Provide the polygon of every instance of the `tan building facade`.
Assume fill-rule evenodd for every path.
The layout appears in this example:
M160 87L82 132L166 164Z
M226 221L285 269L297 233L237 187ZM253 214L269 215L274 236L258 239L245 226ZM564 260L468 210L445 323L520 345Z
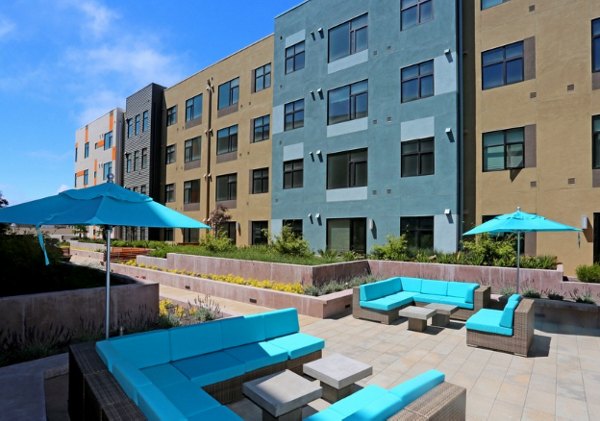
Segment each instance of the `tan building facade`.
M474 13L475 125L476 225L492 216L514 211L517 207L583 229L579 245L576 233L542 233L526 235L525 250L526 254L557 255L568 275L574 274L577 265L590 264L600 257L600 169L593 169L593 117L600 114L600 73L593 71L593 41L592 22L600 16L600 2L593 0L547 0L533 3L525 0L493 1L476 0Z
M271 132L272 88L273 36L269 36L200 71L192 76L165 90L165 110L163 118L166 127L162 151L166 168L163 198L166 205L199 220L207 221L211 213L219 205L226 207L231 219L223 228L238 245L256 244L267 239L262 235L262 229L269 229L271 213ZM175 230L167 233L165 239L180 242L198 242L198 230Z

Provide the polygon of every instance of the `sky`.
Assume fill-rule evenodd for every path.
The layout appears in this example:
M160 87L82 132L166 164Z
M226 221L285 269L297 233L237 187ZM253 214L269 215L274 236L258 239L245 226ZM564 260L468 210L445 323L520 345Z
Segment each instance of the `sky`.
M125 108L125 98L152 82L168 87L273 32L275 16L299 4L300 0L75 0L0 0L0 122L3 128L0 132L0 192L12 205L54 194L73 186L75 131L116 107Z

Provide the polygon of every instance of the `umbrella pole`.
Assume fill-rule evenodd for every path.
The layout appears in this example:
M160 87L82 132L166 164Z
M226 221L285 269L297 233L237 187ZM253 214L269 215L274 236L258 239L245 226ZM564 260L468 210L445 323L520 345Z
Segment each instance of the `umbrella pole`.
M108 226L104 228L107 239L105 268L106 270L106 304L105 327L105 339L109 339L110 321L110 269L111 241L112 227Z
M520 289L520 284L519 286L520 281L519 277L520 273L520 241L521 233L519 230L517 233L517 262L516 283L516 292L519 293Z

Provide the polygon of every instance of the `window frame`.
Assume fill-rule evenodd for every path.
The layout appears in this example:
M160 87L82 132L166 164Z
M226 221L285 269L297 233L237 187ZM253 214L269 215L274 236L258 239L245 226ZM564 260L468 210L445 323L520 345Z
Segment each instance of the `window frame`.
M525 81L525 42L522 40L483 51L481 54L481 74L482 90L487 90L501 87L511 85ZM502 71L502 83L500 84L486 87L485 70L497 65L501 65ZM507 79L507 66L511 63L521 60L521 74L519 80L508 82ZM507 48L519 45L520 44L521 50L521 55L517 57L506 58L506 52ZM485 55L491 56L494 52L502 50L502 60L496 60L490 63L485 64Z
M400 235L405 235L405 237L409 243L408 248L425 249L434 249L435 245L435 218L432 216L405 216L400 218ZM420 244L422 241L422 236L428 234L431 233L431 248L427 247L421 247ZM406 226L412 226L408 223L415 220L414 229L410 230L402 227ZM411 238L409 235L410 232L414 233L415 243L417 245L410 244ZM431 223L431 227L429 230L428 224Z
M300 159L283 161L283 189L290 189L303 188L304 159ZM286 186L286 175L289 175L290 181ZM286 170L286 164L290 166L290 168ZM296 167L299 163L301 166L300 168ZM299 184L298 181L298 176L299 178Z
M525 168L525 127L517 127L508 129L498 130L482 133L482 172L491 172L512 170ZM503 142L501 146L503 147L503 167L495 169L488 169L488 165L486 165L486 151L490 148L500 146L500 145L485 146L485 139L486 135L499 134L497 133L502 133L503 137ZM521 144L522 155L521 166L508 166L507 162L509 158L509 154L508 145L515 145L517 144ZM515 132L520 130L522 134L522 142L507 142L509 132Z
M142 132L144 132L148 130L149 128L149 112L148 110L144 110L142 114Z
M305 65L306 57L306 50L305 39L295 44L285 48L284 57L284 70L286 75L304 69ZM301 47L299 46L303 47L301 51L295 51ZM300 57L303 57L300 64Z
M103 181L105 181L108 179L108 175L112 173L112 161L107 162L103 163ZM108 173L107 171L108 169Z
M174 144L170 144L172 145L167 145L165 149L165 165L171 164L176 162L176 145Z
M201 136L197 136L192 138L185 140L184 145L184 163L199 161L201 158ZM197 142L197 155L194 154L194 146L196 140Z
M596 73L600 72L600 16L599 18L593 19L591 23L592 41L592 72ZM595 25L598 27L595 29ZM598 46L596 49L596 45Z
M404 6L404 0L400 0L400 25L401 31L407 30L411 28L416 27L423 24L434 20L434 10L433 6L434 4L433 0L412 0L416 3L412 4L410 3L406 6ZM407 26L404 25L404 20L403 18L404 14L415 8L417 9L417 17L414 23ZM430 18L423 20L421 8L425 5L429 5L431 8Z
M141 118L140 114L138 114L135 116L134 129L134 134L135 136L139 135L140 131Z
M138 169L139 152L137 149L133 154L133 171L137 171Z
M131 118L130 118L126 120L126 123L127 127L126 134L127 138L130 138L132 134L133 126L133 122Z
M251 245L257 245L268 244L268 236L263 233L263 229L268 231L268 221L263 220L259 221L251 221ZM260 227L258 226L260 223Z
M481 10L485 10L498 6L507 2L509 0L495 0L496 2L486 6L485 4L486 0L481 0L481 6L480 4Z
M148 148L142 148L141 152L141 156L140 169L146 169L148 165Z
M107 150L112 148L113 138L113 133L114 132L110 131L104 134L104 150Z
M91 142L85 142L84 145L84 159L89 157L90 143Z
M251 194L261 194L269 192L269 167L254 169L252 171L252 183Z
M168 127L177 123L177 105L175 105L167 109L166 122L166 126Z
M252 143L255 143L267 140L270 138L270 113L253 119L253 134ZM257 133L260 133L260 136L257 136Z
M85 186L89 184L89 170L87 169L85 169L83 175L83 185Z
M190 180L184 181L183 187L184 191L184 195L183 204L193 204L200 203L200 181L201 180L197 179Z
M175 185L174 183L170 183L165 185L165 203L172 203L176 201L175 190Z
M289 102L284 105L284 131L289 131L300 128L304 127L304 122L305 102L304 98L302 98L297 100ZM288 116L291 116L291 127L288 127ZM289 107L292 110L288 110ZM301 115L301 121L299 116Z
M593 115L592 118L592 169L600 169L600 115ZM597 125L597 130L596 127L596 121L598 122ZM596 164L596 160L598 163Z
M435 137L429 137L427 138L415 139L401 142L401 178L420 177L422 176L435 175ZM405 157L416 157L417 163L417 174L405 174L405 166L403 162ZM423 172L422 165L422 157L431 155L433 163L432 168L432 172L428 173ZM417 144L417 152L404 152L404 148L405 146ZM431 151L422 151L424 143L432 143Z
M221 155L237 152L238 148L238 140L239 132L238 125L236 124L231 126L223 128L217 131L216 154ZM227 148L225 149L222 148L223 143L226 143ZM233 129L236 131L232 133Z
M254 93L267 89L271 87L271 62L257 68L253 70L253 77L254 81L253 90ZM259 75L259 71L262 71L262 74Z
M217 99L218 110L226 109L235 105L239 103L239 76L218 86L218 101ZM227 98L227 104L221 102L222 96Z
M237 173L231 173L218 176L216 178L215 194L216 202L230 201L237 200ZM227 181L225 184L227 190L225 195L219 195L220 191L219 186L223 184L219 182L226 179Z
M329 90L328 92L327 111L327 117L328 125L332 125L361 118L368 118L368 79L367 79ZM332 121L331 110L332 109L331 102L332 93L347 91L347 98L345 101L347 105L346 115L340 120ZM357 115L357 100L364 95L366 98L366 110ZM352 92L353 88L358 89L360 88L356 87L362 84L366 84L364 90L354 93Z
M328 30L328 63L336 61L368 49L368 13L364 13L362 14L335 26ZM341 31L345 29L347 30L347 42L348 49L343 55L332 57L332 33L335 31ZM357 47L357 36L361 30L366 30L366 42L364 47ZM355 28L354 29L353 24L361 20L366 17L365 23Z
M326 221L326 248L330 251L332 243L332 229L331 224L334 222L348 222L348 240L349 238L348 250L357 252L362 254L366 254L367 242L367 218L357 217L359 218L328 218ZM363 240L359 245L356 240ZM358 244L361 248L361 249L355 248ZM360 231L360 235L356 233ZM347 250L339 250L343 252Z
M203 94L201 93L197 95L186 100L186 107L185 122L187 122L199 119L202 117L203 107L202 100L203 102Z
M326 189L331 190L364 187L368 187L368 148L360 148L362 149L357 149L329 154L327 156L326 183ZM330 173L332 166L331 159L342 157L346 154L346 162L343 168L346 179L344 185L333 187L331 186ZM365 179L364 184L358 182L357 179L358 170L357 169L358 165L365 165Z
M435 64L433 59L432 59L401 68L401 103L406 103L430 97L435 96ZM404 85L415 81L417 81L417 91L418 93L416 97L405 98L406 89ZM426 78L431 78L431 93L423 93L423 80ZM416 67L417 68L417 72L415 76L407 76L405 80L404 74ZM422 67L431 63L431 72L423 71L426 73L422 73Z
M132 160L131 155L130 153L126 153L125 156L125 169L126 173L131 173L132 169Z
M299 238L303 238L303 220L301 219L283 219L282 222L282 227L286 226L290 228L295 235Z

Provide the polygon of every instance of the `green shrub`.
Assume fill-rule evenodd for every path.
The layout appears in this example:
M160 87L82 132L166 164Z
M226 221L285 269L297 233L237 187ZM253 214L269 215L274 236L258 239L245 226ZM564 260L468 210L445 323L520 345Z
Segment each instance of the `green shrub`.
M547 299L556 300L563 300L564 298L564 296L558 292L551 289L547 289L549 290L545 290L541 292L549 298Z
M592 295L591 291L587 290L580 293L578 289L574 289L570 294L571 297L575 302L580 303L591 304L595 304L595 300L593 295Z
M404 261L409 260L408 243L404 234L398 237L390 235L386 237L387 239L387 243L383 245L374 245L371 251L371 255L374 259L381 260L387 260Z
M528 298L541 298L541 293L533 288L527 288L522 291L522 296Z
M463 249L465 253L465 261L470 264L488 266L495 266L514 267L516 264L516 253L514 249L514 236L510 235L501 238L493 237L487 234L482 234L476 240L463 243Z
M512 287L504 287L500 289L500 295L503 296L510 296L516 293L516 290Z
M201 242L200 241L199 247L203 248L210 252L219 253L227 252L235 249L235 248L230 239L223 233L215 235L205 235Z
M297 235L294 232L288 225L282 227L282 231L279 235L275 235L272 240L272 248L278 253L283 255L300 256L307 256L312 254L308 241Z
M592 265L581 265L576 268L576 272L577 278L582 282L595 283L600 283L600 264L594 264Z
M521 256L520 266L524 268L537 269L556 269L558 262L556 256L546 255L540 256Z

